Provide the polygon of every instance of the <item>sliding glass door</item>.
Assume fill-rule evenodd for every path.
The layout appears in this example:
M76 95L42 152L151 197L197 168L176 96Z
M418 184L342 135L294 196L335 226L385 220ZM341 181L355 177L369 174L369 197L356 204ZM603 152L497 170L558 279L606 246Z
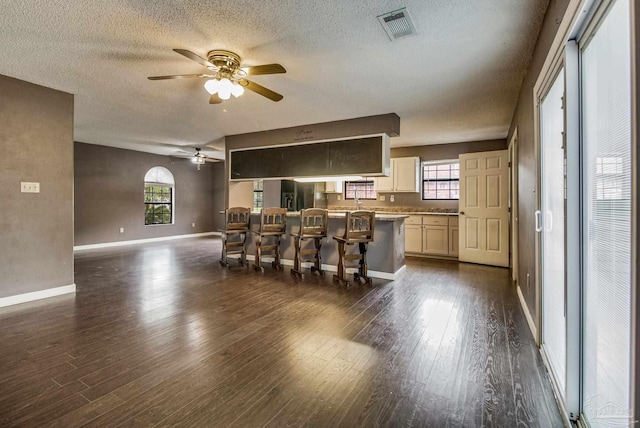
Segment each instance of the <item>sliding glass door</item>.
M565 282L565 220L564 187L564 118L563 101L565 96L564 77L564 69L560 69L540 104L540 127L541 209L538 215L541 246L540 262L541 266L542 310L542 337L541 345L561 399L565 400L566 352Z
M583 324L582 349L582 407L583 417L591 427L628 426L630 421L631 337L631 104L630 24L629 0L617 0L607 9L601 10L581 41L582 143L582 201Z

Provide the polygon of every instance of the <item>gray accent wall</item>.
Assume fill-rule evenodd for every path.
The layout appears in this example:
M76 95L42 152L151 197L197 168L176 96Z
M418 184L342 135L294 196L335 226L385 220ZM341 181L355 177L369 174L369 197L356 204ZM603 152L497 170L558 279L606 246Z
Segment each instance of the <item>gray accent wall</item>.
M423 161L457 159L460 154L507 149L506 140L493 140L447 144L391 148L391 158L417 156ZM432 208L449 209L458 209L458 200L447 200L437 201L433 200L423 201L420 193L379 192L378 200L362 200L363 207L387 207L391 208L402 207L434 209ZM342 194L339 201L337 194L327 194L327 203L329 207L355 207L355 202L352 200L344 201ZM389 197L392 193L395 201L389 203ZM385 195L385 201L380 200L381 195Z
M0 145L2 152L0 159L0 204L3 214L0 223L0 298L69 285L74 283L73 264L73 119L74 99L73 95L0 75ZM40 193L21 193L21 182L40 182Z
M213 230L216 231L224 229L225 224L224 215L219 212L225 209L226 199L226 188L227 182L225 174L225 163L221 162L211 164L213 177L213 193L212 197L213 211Z
M75 245L83 245L182 235L215 231L214 212L225 208L216 206L220 198L218 178L223 167L207 162L198 171L196 165L187 159L159 155L76 142L74 146L75 168ZM163 166L171 171L175 179L174 200L174 225L144 225L144 177L148 170L155 166ZM124 234L118 231L124 227Z
M549 4L533 54L531 62L523 83L507 140L509 142L516 128L518 132L519 214L519 276L518 281L530 313L537 323L536 296L535 243L535 224L534 213L537 208L537 198L536 189L538 173L538 167L536 159L534 136L533 88L570 0L552 0ZM527 274L531 276L527 283Z

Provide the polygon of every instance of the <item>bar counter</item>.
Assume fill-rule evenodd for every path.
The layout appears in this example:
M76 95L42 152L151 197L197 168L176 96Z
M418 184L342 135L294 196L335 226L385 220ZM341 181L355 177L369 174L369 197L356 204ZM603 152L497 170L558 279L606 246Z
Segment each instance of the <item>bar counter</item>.
M404 220L408 215L384 214L376 214L376 221L374 233L374 241L368 244L367 261L369 268L369 277L393 280L405 267L405 259L404 246L405 234ZM329 272L336 272L338 261L338 248L333 236L343 236L345 228L345 212L329 211L328 236L323 240L321 252L323 265L323 269ZM287 232L281 241L281 251L282 263L288 266L292 266L295 253L291 232L297 232L299 228L299 212L288 212L287 217ZM253 261L255 256L255 247L253 233L247 235L247 259ZM250 227L252 231L258 231L260 223L260 213L254 211L251 215L251 222ZM271 258L265 257L263 266L267 267L267 262L271 262ZM303 263L305 274L311 263ZM303 245L308 246L313 245L313 241L308 241ZM357 247L348 249L349 253L357 251ZM349 269L350 274L356 269Z

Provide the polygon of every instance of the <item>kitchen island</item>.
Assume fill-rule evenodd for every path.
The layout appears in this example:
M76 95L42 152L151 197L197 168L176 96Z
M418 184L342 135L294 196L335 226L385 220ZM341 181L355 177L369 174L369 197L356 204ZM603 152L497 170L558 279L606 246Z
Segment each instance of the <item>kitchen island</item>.
M385 279L395 279L400 272L405 269L405 230L404 221L407 215L387 214L376 214L376 221L374 235L374 241L368 245L367 260L369 268L369 277ZM345 228L345 212L329 211L328 236L323 240L321 253L324 271L336 273L338 261L338 248L333 236L343 236ZM295 251L291 234L299 229L299 212L289 212L287 216L287 232L281 241L281 249L282 263L288 266L293 266ZM254 237L252 233L247 235L247 259L253 261L255 256L255 250ZM258 231L260 223L260 212L251 214L251 231ZM270 258L265 257L265 269ZM310 263L304 263L303 268L307 269ZM349 250L350 252L357 251L357 247ZM311 241L304 245L314 245ZM349 274L356 269L348 269Z

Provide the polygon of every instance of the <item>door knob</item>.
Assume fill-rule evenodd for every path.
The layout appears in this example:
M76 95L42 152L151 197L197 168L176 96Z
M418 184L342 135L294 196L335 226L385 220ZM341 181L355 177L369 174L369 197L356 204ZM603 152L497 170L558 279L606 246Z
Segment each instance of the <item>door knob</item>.
M458 214L460 215L464 215L465 214L464 211L462 211Z

